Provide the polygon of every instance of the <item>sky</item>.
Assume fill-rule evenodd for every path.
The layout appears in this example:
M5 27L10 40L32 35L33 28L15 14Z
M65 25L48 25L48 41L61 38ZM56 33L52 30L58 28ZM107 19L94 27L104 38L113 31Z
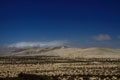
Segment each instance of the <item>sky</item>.
M14 47L35 46L40 46L45 45L49 46L52 42L53 43L58 46L59 45L68 45L76 47L105 47L116 48L120 48L120 0L0 0L0 46L5 45L11 46Z

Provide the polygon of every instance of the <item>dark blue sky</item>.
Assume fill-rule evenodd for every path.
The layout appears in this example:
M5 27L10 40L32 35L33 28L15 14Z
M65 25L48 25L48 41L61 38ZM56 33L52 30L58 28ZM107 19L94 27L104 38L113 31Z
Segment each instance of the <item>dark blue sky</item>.
M67 40L71 45L85 47L95 46L110 47L119 47L120 45L120 0L51 0L4 0L0 0L0 43L1 45L14 43L19 42L35 42L46 41L63 40ZM107 37L104 35L106 35L110 38L105 38Z

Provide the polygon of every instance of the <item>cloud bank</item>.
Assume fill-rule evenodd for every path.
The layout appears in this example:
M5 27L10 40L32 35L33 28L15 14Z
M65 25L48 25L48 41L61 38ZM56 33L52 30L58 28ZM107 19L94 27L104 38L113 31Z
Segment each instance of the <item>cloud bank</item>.
M101 35L94 36L93 39L98 41L111 40L112 39L110 35L106 34L99 34Z
M68 42L66 41L52 41L50 42L20 42L9 45L8 46L8 47L13 48L20 48L33 47L49 47L62 46L66 44Z

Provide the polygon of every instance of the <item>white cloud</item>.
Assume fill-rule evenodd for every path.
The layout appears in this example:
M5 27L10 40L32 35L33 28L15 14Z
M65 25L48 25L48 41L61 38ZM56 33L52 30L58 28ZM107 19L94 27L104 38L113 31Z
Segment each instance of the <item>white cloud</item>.
M68 41L52 41L50 42L20 42L9 45L7 46L10 47L19 48L32 47L52 47L65 45L67 42Z
M106 34L99 34L101 35L94 36L93 39L98 41L111 40L112 39L110 35Z

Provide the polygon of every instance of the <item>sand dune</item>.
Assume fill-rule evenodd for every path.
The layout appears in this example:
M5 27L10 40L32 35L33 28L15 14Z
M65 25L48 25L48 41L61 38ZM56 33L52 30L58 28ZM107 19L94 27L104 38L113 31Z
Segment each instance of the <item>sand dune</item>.
M104 48L95 48L97 47L93 48L73 48L62 46L60 46L58 47L41 48L29 48L21 49L9 52L3 56L56 56L71 58L82 58L80 57L84 58L82 57L89 58L93 57L100 58L115 58L120 57L120 49L116 49Z

